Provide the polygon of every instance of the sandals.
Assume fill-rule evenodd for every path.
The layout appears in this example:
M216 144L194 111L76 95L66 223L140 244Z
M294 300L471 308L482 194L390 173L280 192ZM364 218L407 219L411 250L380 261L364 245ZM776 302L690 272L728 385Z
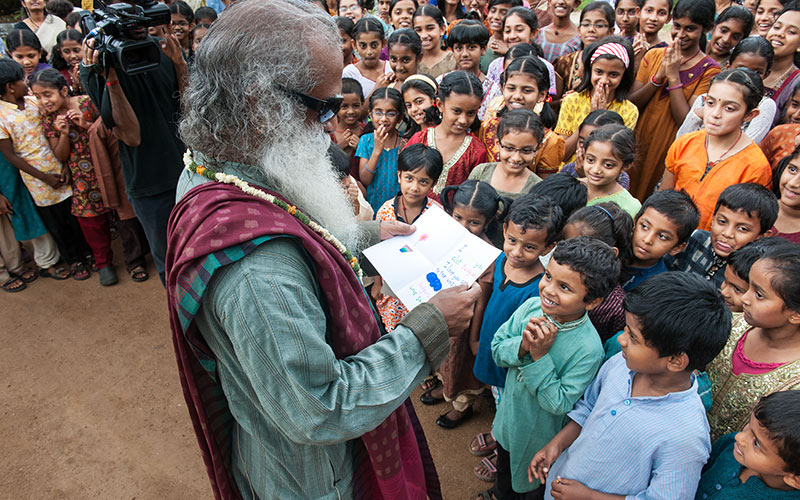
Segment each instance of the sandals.
M25 284L31 283L37 279L38 275L36 271L33 267L29 266L22 270L22 272L18 273L11 273L12 275L22 280Z
M66 269L62 263L60 263L53 266L46 268L38 269L39 276L44 277L51 278L57 280L67 280L70 276L70 272Z
M424 393L434 388L439 386L440 380L435 376L429 374L423 381L420 387Z
M496 441L491 433L481 433L475 436L469 443L469 450L472 455L481 457L489 455L493 453L497 446L497 442Z
M90 272L87 268L85 264L81 262L74 262L71 266L71 275L75 280L82 281L88 279L90 276Z
M477 500L496 500L494 496L492 494L492 489L490 489L485 491L478 493Z
M481 480L487 482L495 482L497 474L496 464L491 460L496 460L497 456L496 454L491 454L493 455L483 458L473 470L476 477Z
M12 275L9 279L4 282L0 287L3 290L10 293L16 293L25 290L27 287L26 283L19 277Z
M143 282L148 280L149 275L143 266L137 266L129 271L131 278L134 282Z

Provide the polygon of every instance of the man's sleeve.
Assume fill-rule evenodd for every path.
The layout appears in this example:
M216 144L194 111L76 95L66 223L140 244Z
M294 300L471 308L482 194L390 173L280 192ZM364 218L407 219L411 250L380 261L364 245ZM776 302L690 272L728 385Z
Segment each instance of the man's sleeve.
M248 256L224 269L214 282L215 288L205 300L214 309L209 313L220 325L226 338L216 340L230 343L235 359L256 400L252 404L283 429L286 436L301 443L325 444L353 439L376 427L409 396L411 392L446 356L449 343L446 323L439 310L429 304L416 307L396 330L356 354L338 360L327 340L328 317L320 302L314 271L296 242L286 237L266 242Z

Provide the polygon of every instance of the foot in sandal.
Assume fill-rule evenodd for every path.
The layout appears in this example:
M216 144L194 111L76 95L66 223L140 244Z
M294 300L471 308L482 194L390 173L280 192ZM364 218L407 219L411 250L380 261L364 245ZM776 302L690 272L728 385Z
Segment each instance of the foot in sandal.
M484 456L492 454L497 447L497 443L490 431L489 433L481 433L475 436L471 441L469 445L469 449L470 453L476 456Z
M25 290L27 286L24 281L20 278L16 276L12 276L3 283L0 287L4 291L11 293L16 293Z
M497 454L491 454L493 455L483 458L474 469L473 471L476 477L486 482L495 482L497 474L496 464Z

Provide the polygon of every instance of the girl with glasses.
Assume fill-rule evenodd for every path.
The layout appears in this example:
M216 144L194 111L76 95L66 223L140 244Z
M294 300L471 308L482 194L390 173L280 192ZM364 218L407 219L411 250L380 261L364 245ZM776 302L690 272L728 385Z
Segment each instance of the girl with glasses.
M172 32L178 40L184 55L188 55L192 49L191 37L191 33L195 25L194 13L189 5L185 2L180 0L170 5L171 22Z

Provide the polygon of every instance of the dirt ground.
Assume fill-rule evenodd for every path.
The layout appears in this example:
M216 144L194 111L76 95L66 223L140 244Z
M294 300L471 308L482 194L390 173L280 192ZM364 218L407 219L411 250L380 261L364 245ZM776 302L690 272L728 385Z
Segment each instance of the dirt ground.
M213 499L179 384L170 334L164 292L151 265L151 280L135 284L122 272L118 286L100 287L96 273L87 281L39 279L19 294L0 293L0 441L0 499ZM435 425L436 416L447 411L444 403L430 408L419 403L419 388L412 395L436 463L445 499L468 499L490 485L475 478L471 469L479 460L468 453L468 442L477 432L489 430L492 414L481 405L473 418L455 430L444 430ZM117 265L121 258L119 242L115 241Z

